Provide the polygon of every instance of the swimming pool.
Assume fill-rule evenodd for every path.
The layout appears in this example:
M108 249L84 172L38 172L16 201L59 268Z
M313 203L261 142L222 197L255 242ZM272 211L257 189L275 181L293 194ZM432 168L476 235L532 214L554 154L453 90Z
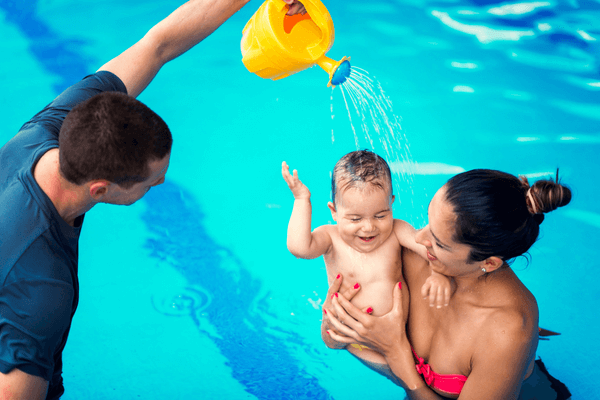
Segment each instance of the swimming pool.
M161 115L170 126L175 138L168 182L133 207L99 206L87 216L80 243L80 303L65 353L65 399L213 399L321 399L398 398L402 391L346 354L327 349L319 339L320 302L327 290L323 260L297 260L286 251L285 232L293 200L280 174L280 162L286 159L312 191L314 226L328 222L329 173L337 158L356 147L340 91L326 88L326 75L316 67L275 83L249 74L240 61L239 41L244 24L261 3L250 3L202 44L164 68L140 99ZM419 226L425 223L425 207L437 189L457 170L483 167L536 176L560 168L563 180L575 190L572 204L546 217L539 242L532 248L529 266L520 259L513 267L538 300L541 326L563 333L560 337L540 342L538 353L552 373L567 384L577 399L596 399L597 367L594 355L600 352L594 333L599 332L597 272L599 251L595 249L600 226L597 152L600 147L600 77L599 73L600 3L590 1L509 3L485 1L334 1L326 2L336 26L336 41L329 55L337 60L346 54L378 80L393 103L417 166L411 189L397 181L394 214ZM53 0L20 2L0 0L1 65L0 82L3 93L1 144L11 138L21 125L61 90L121 52L176 7L180 1L92 1Z

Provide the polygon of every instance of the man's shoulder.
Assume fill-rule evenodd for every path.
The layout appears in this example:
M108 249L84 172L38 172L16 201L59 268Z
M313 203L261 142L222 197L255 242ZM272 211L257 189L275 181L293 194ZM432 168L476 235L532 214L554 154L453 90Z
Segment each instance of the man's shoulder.
M14 178L4 184L0 191L0 219L3 225L0 231L0 264L2 267L2 274L6 273L6 268L9 268L17 262L34 242L40 239L49 228L51 223L43 211L38 206L35 200L18 176Z
M12 241L15 250L4 253L4 242L2 246L2 259L0 263L0 286L15 285L19 287L33 285L38 289L34 290L43 292L42 287L48 286L46 291L53 292L64 292L65 289L72 293L76 280L76 271L71 265L77 261L64 256L60 241L56 241L47 229L38 234L31 234L22 240Z

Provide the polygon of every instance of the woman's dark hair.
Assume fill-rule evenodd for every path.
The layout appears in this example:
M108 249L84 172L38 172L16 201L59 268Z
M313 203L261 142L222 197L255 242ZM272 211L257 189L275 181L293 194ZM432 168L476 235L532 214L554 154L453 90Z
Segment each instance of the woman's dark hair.
M335 204L338 191L368 183L384 190L388 190L390 198L393 194L392 191L391 174L390 169L386 161L375 153L368 150L357 150L344 155L335 165L332 176L332 201Z
M494 170L476 169L456 175L446 183L446 200L453 206L456 217L454 240L472 247L468 262L478 262L492 256L496 256L507 262L525 253L538 238L539 226L543 221L544 214L568 204L572 198L570 189L560 184L557 171L556 179L539 180L530 186L526 177L520 177Z
M103 92L77 105L67 114L59 134L59 153L60 171L64 178L77 185L97 179L104 179L117 184L126 189L149 178L149 162L163 159L171 150L172 136L167 125L160 117L141 102L123 93L117 92Z

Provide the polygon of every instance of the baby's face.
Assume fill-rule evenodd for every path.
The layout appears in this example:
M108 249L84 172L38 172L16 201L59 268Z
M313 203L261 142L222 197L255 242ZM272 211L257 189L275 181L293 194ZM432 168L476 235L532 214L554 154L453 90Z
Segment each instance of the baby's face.
M389 238L393 228L392 203L388 191L368 184L365 188L350 188L340 193L335 209L332 209L332 215L337 224L340 236L349 246L362 253L367 253L375 250Z

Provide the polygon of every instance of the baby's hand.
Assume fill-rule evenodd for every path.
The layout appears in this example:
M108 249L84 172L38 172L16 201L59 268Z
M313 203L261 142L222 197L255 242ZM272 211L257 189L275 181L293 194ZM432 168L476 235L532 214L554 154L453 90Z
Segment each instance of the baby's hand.
M299 180L297 170L293 170L293 175L291 175L289 171L289 167L285 161L282 164L282 175L291 190L293 194L295 199L310 199L310 192L306 186Z
M432 272L431 276L427 278L421 290L421 294L425 299L429 298L429 302L430 308L437 304L437 309L442 308L442 304L447 307L450 300L451 292L451 284L449 279L445 276L433 271Z

